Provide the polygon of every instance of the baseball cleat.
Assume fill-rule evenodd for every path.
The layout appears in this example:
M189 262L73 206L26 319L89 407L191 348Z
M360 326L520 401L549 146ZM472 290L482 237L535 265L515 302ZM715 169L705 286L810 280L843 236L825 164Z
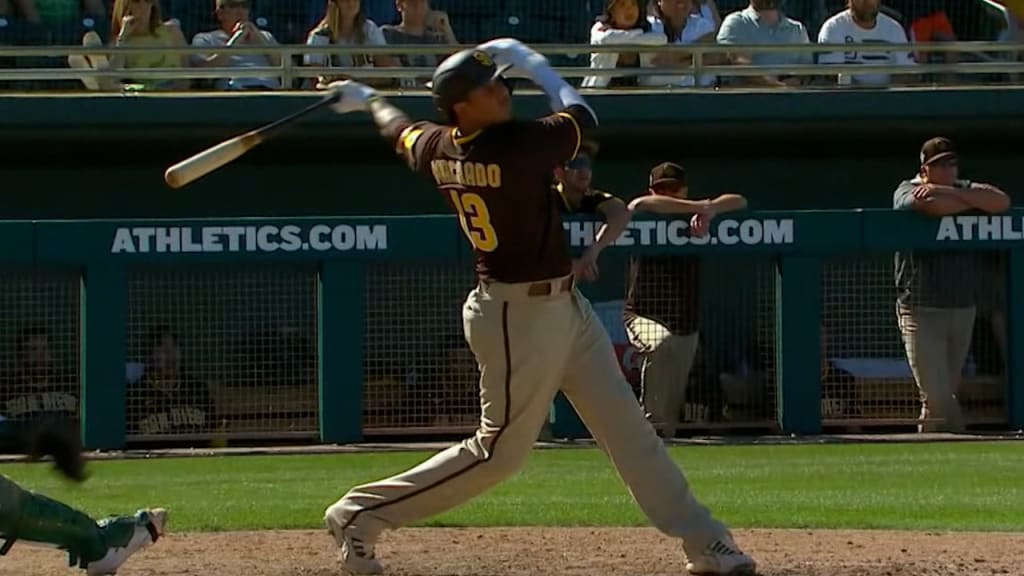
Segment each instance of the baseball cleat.
M377 575L384 573L383 567L375 557L374 545L355 537L347 530L342 528L342 524L332 517L329 511L325 518L325 523L328 531L334 539L340 549L339 555L342 563L343 570L349 575Z
M751 557L742 552L732 540L731 535L712 541L700 554L690 558L685 567L692 576L756 576L756 563Z
M86 568L86 573L90 576L108 576L116 574L117 570L135 553L157 541L164 533L167 517L167 511L161 508L140 510L131 518L135 524L134 531L123 546L109 548L106 555L101 559L91 563ZM119 522L127 518L113 519L112 522ZM101 527L107 524L101 523Z

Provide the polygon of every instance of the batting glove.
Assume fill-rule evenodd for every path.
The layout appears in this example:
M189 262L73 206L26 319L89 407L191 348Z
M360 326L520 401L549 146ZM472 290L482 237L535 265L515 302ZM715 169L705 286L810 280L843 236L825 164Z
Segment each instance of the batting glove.
M480 45L478 49L487 52L499 67L510 65L529 75L539 67L548 65L548 60L544 56L518 40L511 38L499 38Z
M352 112L369 111L369 102L377 95L375 90L363 84L349 80L331 82L327 88L330 93L338 98L337 102L331 106L332 110L339 114L343 114Z

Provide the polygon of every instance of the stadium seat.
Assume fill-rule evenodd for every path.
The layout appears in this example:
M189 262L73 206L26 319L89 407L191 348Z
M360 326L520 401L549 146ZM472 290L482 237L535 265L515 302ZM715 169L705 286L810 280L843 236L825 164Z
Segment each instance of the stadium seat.
M212 3L200 0L167 0L168 11L163 15L165 19L175 18L179 20L186 42L190 43L195 34L216 28L216 22L213 16Z

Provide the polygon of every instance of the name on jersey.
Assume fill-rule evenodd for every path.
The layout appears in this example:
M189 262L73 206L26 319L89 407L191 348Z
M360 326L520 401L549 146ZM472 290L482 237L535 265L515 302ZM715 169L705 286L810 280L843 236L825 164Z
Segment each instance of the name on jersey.
M480 188L500 188L502 184L501 168L498 164L490 163L466 162L442 159L436 159L431 162L431 167L434 178L438 185L457 185Z
M8 401L4 406L4 412L9 419L39 412L59 412L71 414L77 414L78 408L78 399L74 395L62 392L46 392L42 393L22 395Z
M149 415L141 419L138 424L139 434L157 434L169 432L179 428L187 427L192 428L203 428L206 424L206 415L204 411L191 407L176 407L164 412Z

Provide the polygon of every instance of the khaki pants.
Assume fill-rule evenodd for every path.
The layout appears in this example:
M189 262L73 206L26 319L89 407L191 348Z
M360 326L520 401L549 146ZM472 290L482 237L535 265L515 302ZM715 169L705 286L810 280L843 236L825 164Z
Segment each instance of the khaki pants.
M962 414L957 395L964 363L970 346L976 312L975 307L945 309L915 306L909 307L897 304L898 321L908 360L918 387L922 405L919 432L934 432L939 431L962 432L964 428ZM927 418L943 420L943 422L926 422Z
M550 295L529 296L529 284L483 284L470 293L463 308L464 333L480 364L482 417L476 435L439 453L415 467L390 478L355 487L326 511L357 537L372 543L382 530L408 525L458 506L515 474L525 463L558 390L563 390L641 508L659 531L682 539L684 551L694 555L726 530L691 493L688 483L647 420L620 368L611 341L588 301L573 288L561 291L562 279L550 282L555 288ZM574 470L566 469L566 482L573 482Z
M671 333L668 328L656 321L642 317L633 316L626 320L625 327L629 340L643 355L641 370L641 392L642 402L651 421L662 424L662 435L667 438L674 437L678 428L688 382L698 344L699 336L697 332L681 335Z

